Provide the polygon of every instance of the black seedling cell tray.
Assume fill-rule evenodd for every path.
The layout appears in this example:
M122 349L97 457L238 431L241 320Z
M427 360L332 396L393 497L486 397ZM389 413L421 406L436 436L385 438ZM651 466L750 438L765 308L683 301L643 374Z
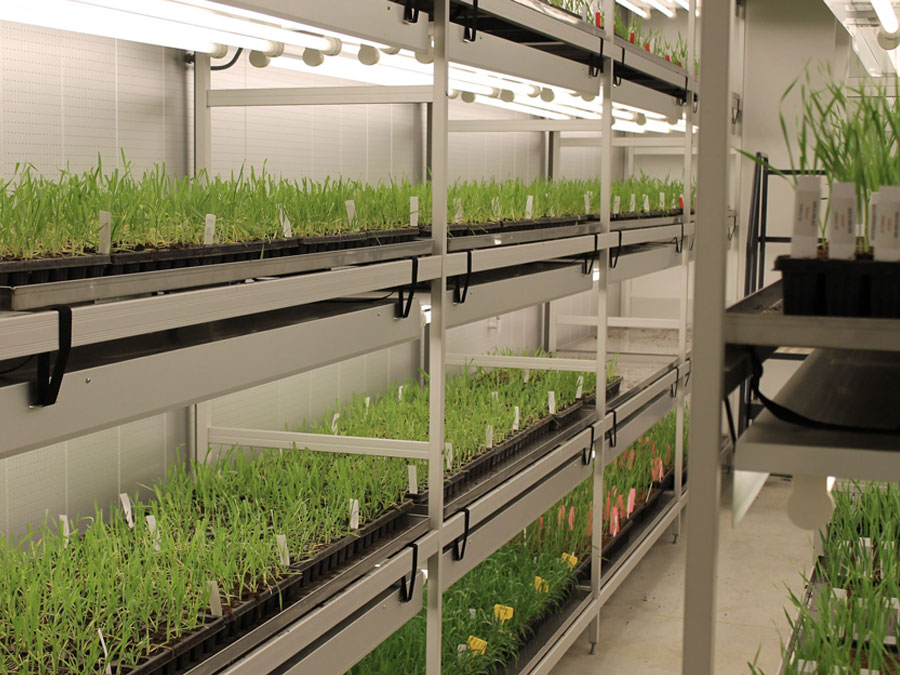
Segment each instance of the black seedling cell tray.
M887 262L868 259L845 260L793 258L789 256L779 256L775 262L775 269L782 272L783 282L784 315L842 316L855 317L900 318L900 262Z
M104 255L85 254L77 256L5 261L0 262L0 286L13 286L99 277L104 275L110 261L110 256Z
M488 223L448 224L448 236L452 238L481 235L499 232L507 232L572 226L596 219L594 216L580 215L581 216L552 217L524 220L511 220ZM432 237L432 227L428 226L420 226L421 236Z
M191 668L254 628L262 624L313 590L314 586L345 565L401 531L409 522L407 517L413 507L412 501L407 500L397 506L391 507L381 516L365 525L356 533L348 535L324 548L310 559L291 565L286 574L269 587L228 609L222 618L207 616L205 625L163 649L160 653L148 658L135 667L113 666L113 671L135 675L175 675Z

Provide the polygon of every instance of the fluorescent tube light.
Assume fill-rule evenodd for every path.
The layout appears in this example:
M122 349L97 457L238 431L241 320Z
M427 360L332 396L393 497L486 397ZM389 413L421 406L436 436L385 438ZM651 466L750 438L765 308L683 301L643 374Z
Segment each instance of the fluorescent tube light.
M645 19L649 18L649 13L629 0L616 0L617 4L618 4Z
M564 120L571 119L570 116L534 107L513 102L509 103L499 99L476 95L474 102L477 103L505 109L554 120Z
M892 4L891 0L871 0L871 4L885 32L889 34L896 33L900 28L900 23Z
M664 5L658 0L646 0L646 2L655 8L669 18L673 18L675 14L672 10Z
M689 4L687 0L675 0L675 1L678 5L684 9L689 11Z

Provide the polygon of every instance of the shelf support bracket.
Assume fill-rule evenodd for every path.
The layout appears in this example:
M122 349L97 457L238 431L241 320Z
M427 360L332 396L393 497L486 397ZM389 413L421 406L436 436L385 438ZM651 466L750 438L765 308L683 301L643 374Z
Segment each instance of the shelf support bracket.
M595 426L591 425L590 429L591 433L590 438L589 445L582 449L582 463L585 467L591 464L595 443Z
M406 603L410 602L414 595L415 583L418 572L418 544L413 541L410 545L413 551L412 556L412 567L408 585L405 576L401 578L401 602Z
M593 251L587 255L583 263L582 270L585 275L591 274L595 263L599 257L599 234L595 233L593 236L594 240L594 244Z
M410 313L415 293L415 288L418 282L418 258L411 258L412 268L411 281L407 290L402 287L398 289L398 301L395 313L396 318L408 318Z
M684 236L685 238L684 229L684 223L683 220L680 224L681 233L678 237L674 238L675 247L675 251L677 254L681 254L683 250L684 244Z
M613 419L612 426L609 432L610 446L612 448L616 448L617 444L618 436L618 426L617 411L615 408L612 412Z
M623 231L618 229L618 242L614 250L610 252L609 267L611 269L615 269L618 263L622 247Z
M617 87L621 85L622 79L622 74L616 74L617 69L614 63L613 71L612 84ZM623 46L622 53L619 65L621 68L625 68L625 50Z
M413 5L414 0L406 0L405 3L403 17L403 22L407 24L414 24L418 22L420 10Z
M470 527L470 511L468 507L464 507L462 510L464 514L464 531L462 536L453 541L453 552L452 557L454 561L460 561L464 559Z
M453 304L464 304L466 300L469 288L472 271L472 249L466 251L467 256L466 271L461 283L461 279L458 275L454 280L453 299Z
M36 398L32 408L52 406L56 403L72 346L72 311L70 307L57 307L58 319L58 353L51 373L49 352L39 354L37 358L36 391Z
M478 10L478 0L472 0L472 11L468 21L464 27L464 31L463 38L464 42L470 43L475 41L477 36Z

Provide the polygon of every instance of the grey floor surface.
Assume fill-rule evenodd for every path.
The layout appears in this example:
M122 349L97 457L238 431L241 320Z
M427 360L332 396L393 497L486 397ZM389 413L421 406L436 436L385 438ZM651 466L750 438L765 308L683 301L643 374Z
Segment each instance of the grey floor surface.
M789 636L788 624L783 609L789 603L788 588L799 594L803 589L802 577L812 562L811 534L794 527L787 518L785 506L791 490L790 482L771 477L747 515L736 529L731 526L730 492L726 478L721 510L716 658L716 672L726 674L749 673L748 663L758 654L757 665L770 675L777 675L781 660L781 641ZM554 675L623 674L659 675L680 672L685 561L685 537L681 536L674 545L669 534L661 538L601 610L601 639L596 655L590 655L587 635L582 635L554 670Z

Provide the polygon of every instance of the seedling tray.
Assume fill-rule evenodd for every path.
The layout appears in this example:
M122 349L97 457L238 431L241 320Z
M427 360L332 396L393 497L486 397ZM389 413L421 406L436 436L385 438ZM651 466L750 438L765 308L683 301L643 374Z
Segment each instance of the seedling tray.
M310 559L291 565L288 572L273 584L225 610L225 616L218 618L207 616L205 625L172 644L166 646L157 654L146 659L134 668L113 666L113 671L138 675L175 675L192 667L260 625L316 589L318 585L356 559L401 533L411 523L409 516L414 504L408 500L397 506L391 507L382 515L366 524L355 534L348 535L321 550Z
M782 272L783 282L784 313L788 315L843 316L851 317L900 318L900 262L887 262L868 259L844 260L824 259L803 259L780 255L775 262L775 269Z

